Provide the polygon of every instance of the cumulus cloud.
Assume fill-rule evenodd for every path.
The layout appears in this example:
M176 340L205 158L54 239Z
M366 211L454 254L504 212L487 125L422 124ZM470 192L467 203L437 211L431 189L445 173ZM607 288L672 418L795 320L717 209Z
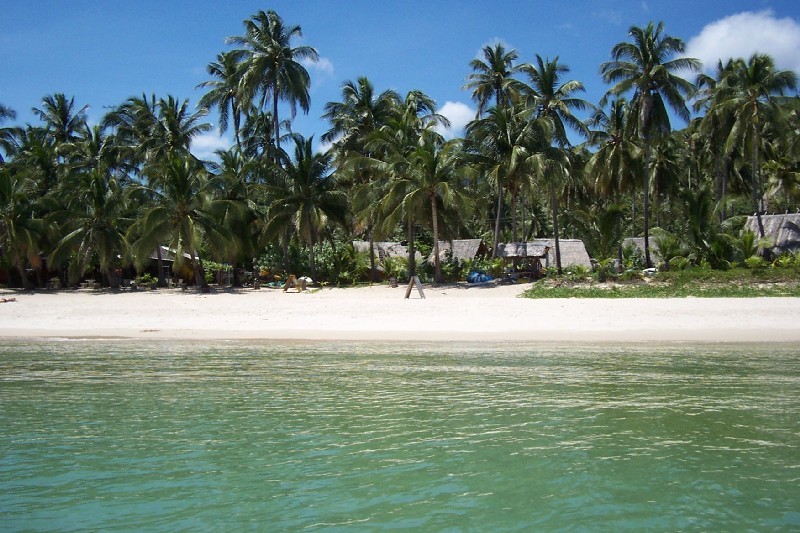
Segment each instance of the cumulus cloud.
M792 18L776 18L771 10L757 12L743 12L726 17L706 25L697 36L690 38L687 44L686 55L701 60L706 71L712 71L720 60L724 62L732 58L741 58L748 59L755 52L771 55L779 68L800 72L800 24Z
M466 125L476 117L476 110L463 103L447 101L437 112L444 116L450 121L452 127L439 131L445 138L453 138L462 134Z
M193 138L191 142L190 149L191 153L201 160L212 160L216 159L215 150L227 150L233 145L233 141L227 136L221 136L218 128L210 132L201 134Z

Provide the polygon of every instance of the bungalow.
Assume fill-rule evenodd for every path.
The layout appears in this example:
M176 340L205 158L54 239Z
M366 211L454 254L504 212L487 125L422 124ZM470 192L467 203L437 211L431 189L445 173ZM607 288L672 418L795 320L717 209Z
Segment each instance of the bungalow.
M793 214L767 215L761 216L766 238L772 243L771 251L773 255L779 255L788 252L795 252L800 250L800 214L797 213ZM749 216L745 224L745 228L759 236L759 230L757 217L753 216Z

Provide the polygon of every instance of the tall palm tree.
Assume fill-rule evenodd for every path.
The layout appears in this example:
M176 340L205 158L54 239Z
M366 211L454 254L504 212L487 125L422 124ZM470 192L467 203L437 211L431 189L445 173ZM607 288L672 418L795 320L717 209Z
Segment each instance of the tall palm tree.
M435 279L437 283L443 282L439 247L440 225L439 209L444 208L454 208L461 216L466 216L471 201L463 185L463 170L465 162L460 139L447 142L437 133L429 129L423 131L418 145L409 157L410 171L407 175L395 181L391 186L405 194L401 203L406 211L413 212L429 210L433 237L433 251Z
M310 78L302 60L318 61L318 53L314 48L304 45L292 47L292 39L303 37L300 26L286 26L280 16L274 11L260 11L245 22L245 35L228 37L227 42L241 47L231 52L241 64L241 82L245 93L258 100L257 108L264 110L270 98L272 106L271 115L276 148L280 149L280 141L278 104L280 100L288 101L293 118L298 105L307 114L310 104L309 88Z
M476 58L469 63L473 73L467 76L467 82L462 88L472 91L472 98L478 103L477 114L476 118L480 118L492 103L497 108L508 108L524 90L524 84L513 77L520 72L520 66L514 64L518 57L517 50L506 50L502 43L497 43L493 46L487 45L482 50L484 59Z
M288 226L295 230L300 240L308 245L312 279L316 279L315 246L319 243L322 230L330 223L344 225L346 220L347 206L346 194L337 187L336 179L329 174L333 155L329 153L314 153L312 146L313 138L306 139L297 133L294 137L295 146L294 157L285 163L285 187L273 186L273 199L268 208L267 232L279 234Z
M376 172L368 160L374 155L367 147L368 142L378 129L387 124L392 115L400 105L401 98L395 91L387 90L376 95L374 87L367 77L361 77L354 81L347 81L342 86L342 99L338 102L327 102L323 118L331 122L331 128L320 137L323 142L331 143L340 179L347 175L354 186L355 198L367 199L354 209L360 222L365 224L369 243L370 267L370 280L376 275L373 231L376 221L378 203L371 193L376 189L371 184L376 178Z
M663 23L655 25L651 22L645 27L630 27L629 34L633 42L620 42L611 49L612 61L601 64L601 73L605 82L615 84L608 90L609 95L620 95L633 91L631 103L638 117L637 128L645 148L644 181L644 225L645 259L647 267L652 266L649 247L649 223L650 155L653 142L671 130L667 106L681 118L688 121L689 112L686 106L686 97L693 92L693 84L680 77L676 72L700 70L698 59L676 56L683 53L686 47L681 39L664 34Z
M594 189L603 198L612 200L610 209L615 215L607 217L606 221L614 220L617 224L615 234L622 236L621 218L616 215L621 212L620 203L622 194L627 191L635 192L636 176L639 172L641 161L641 149L635 137L630 134L630 122L635 122L637 117L631 117L630 107L624 98L616 98L611 101L608 112L598 108L589 120L590 132L589 143L597 148L587 161L586 174L594 177ZM619 263L622 264L622 240L617 241L617 256ZM632 204L635 213L635 199Z
M749 147L751 183L753 206L756 214L760 236L764 238L764 229L761 213L762 183L759 156L763 150L762 139L766 126L776 119L777 104L785 100L784 93L797 88L797 75L791 71L781 71L776 68L773 60L769 55L755 53L747 62L743 60L735 61L731 70L726 77L722 107L733 115L733 123L726 144L726 150L731 152L735 145Z
M506 191L512 195L513 216L512 223L514 241L516 237L516 198L525 180L530 178L530 165L533 154L542 151L551 137L550 128L552 123L546 119L534 119L531 108L517 105L510 108L491 107L484 118L473 121L467 127L467 141L466 148L473 156L476 165L482 169L494 184L497 196L494 230L493 257L496 257L500 238L500 224L502 216L503 200Z
M243 97L240 77L241 73L236 55L232 53L222 53L217 56L217 61L209 63L206 70L214 79L199 84L197 88L205 88L209 90L201 98L198 105L203 108L208 109L215 108L219 115L219 128L221 134L226 132L229 122L233 122L234 135L237 147L241 150L241 141L240 134L242 123L242 115L247 111L247 106L252 104Z
M526 65L521 68L530 77L529 104L536 108L536 116L549 120L552 128L552 142L556 149L548 148L544 153L545 159L539 167L550 191L550 202L552 211L556 262L559 275L562 273L558 221L558 191L561 187L559 180L568 175L568 158L565 150L570 144L567 134L567 127L583 137L588 137L588 127L572 112L576 110L582 111L594 107L585 100L575 97L574 94L585 91L583 84L575 79L562 82L562 75L569 72L569 67L559 62L559 58L545 60L537 54L536 65Z

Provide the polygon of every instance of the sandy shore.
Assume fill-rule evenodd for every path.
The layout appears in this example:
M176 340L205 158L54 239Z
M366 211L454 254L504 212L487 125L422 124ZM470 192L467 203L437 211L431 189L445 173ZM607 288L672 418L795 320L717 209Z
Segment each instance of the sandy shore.
M713 299L571 299L535 300L517 298L527 285L469 287L464 285L425 286L425 300L415 291L405 300L405 288L385 285L358 288L324 289L300 293L272 289L225 291L203 294L190 290L165 289L156 291L116 292L86 290L28 292L0 291L0 298L15 300L0 303L0 338L60 338L111 337L145 339L271 339L280 340L495 341L665 342L682 341L724 342L800 342L800 298Z

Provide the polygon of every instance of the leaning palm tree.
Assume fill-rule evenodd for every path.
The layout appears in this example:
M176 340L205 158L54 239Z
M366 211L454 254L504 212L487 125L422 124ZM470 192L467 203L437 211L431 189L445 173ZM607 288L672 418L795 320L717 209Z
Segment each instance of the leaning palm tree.
M759 156L763 148L762 140L765 127L778 118L776 114L778 104L785 100L784 93L797 87L797 75L791 71L781 71L775 68L774 60L768 55L755 53L746 63L743 59L736 61L725 79L722 108L732 114L733 122L726 144L726 149L729 153L737 145L749 147L751 183L753 205L757 219L760 237L764 237L764 228L761 216L761 200L763 187L759 162Z
M310 84L310 76L301 61L307 60L314 61L318 60L318 53L314 48L304 45L292 47L292 39L303 37L300 26L286 26L280 16L274 11L260 11L245 22L245 35L228 37L227 42L241 47L231 53L241 65L241 81L243 92L258 101L257 107L263 111L271 98L271 114L275 146L280 149L280 141L278 104L280 100L288 101L293 118L298 104L307 114L310 104L309 88Z
M497 43L493 46L486 45L482 50L484 59L478 58L474 59L469 63L473 73L467 76L467 82L462 88L472 91L472 97L478 104L476 119L480 118L492 103L497 108L508 108L524 90L524 84L513 77L520 72L520 66L514 64L518 57L516 50L506 50L502 43Z
M7 155L13 150L14 144L13 140L14 138L14 131L12 128L4 127L0 129L0 148ZM8 119L12 120L16 119L16 112L12 109L0 103L0 124ZM0 164L3 164L5 160L2 153L0 153Z
M271 186L273 199L268 208L267 233L279 235L289 226L293 229L301 241L308 245L311 274L312 279L316 279L315 247L320 241L321 232L331 223L343 226L346 220L347 202L345 193L337 187L336 180L330 173L332 153L314 153L312 147L313 138L306 139L297 133L294 137L295 146L294 157L285 163L284 170L285 175L284 186Z
M638 117L637 129L645 147L644 184L644 227L645 259L647 267L652 266L649 245L649 221L650 155L653 142L671 130L667 106L681 118L688 121L689 112L686 106L686 97L693 92L693 84L680 77L677 72L699 70L700 64L697 59L684 57L672 57L684 53L685 45L681 39L663 34L663 22L655 25L651 22L645 28L633 26L628 32L633 42L620 42L611 49L612 61L601 64L601 72L605 83L614 83L607 95L620 95L633 91L631 103Z

